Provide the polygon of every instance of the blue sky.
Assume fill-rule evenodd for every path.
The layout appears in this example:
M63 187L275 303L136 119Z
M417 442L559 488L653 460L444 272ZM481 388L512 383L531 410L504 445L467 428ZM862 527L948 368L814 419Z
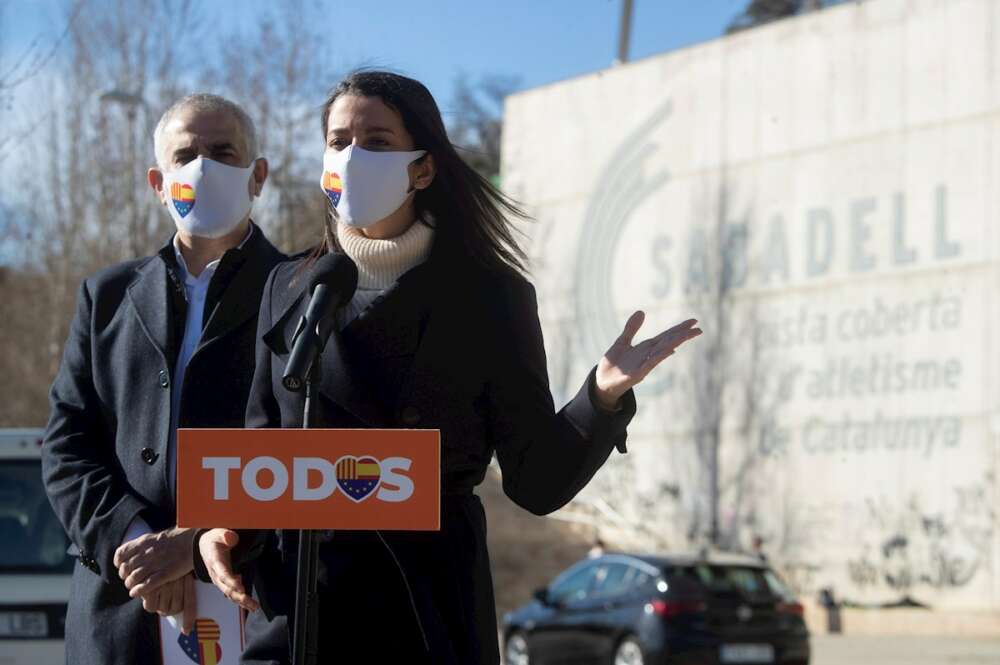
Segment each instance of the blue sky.
M446 111L458 75L464 72L473 79L490 73L520 77L521 88L530 88L609 67L615 53L621 0L510 0L503 2L480 0L328 0L305 4L329 20L328 51L316 55L332 62L331 80L342 70L361 65L391 67L424 81ZM730 19L741 11L747 0L635 0L631 55L635 59L718 37ZM0 0L0 65L7 64L34 36L50 34L60 27L57 19L62 0ZM267 0L195 0L211 25L248 27L255 14L272 6ZM114 1L91 0L90 10L114 9Z
M540 86L609 67L616 53L621 0L508 0L504 2L481 0L300 0L327 36L325 47L315 56L330 65L329 79L309 102L318 103L342 73L359 66L386 67L406 74L425 82L437 100L447 123L450 119L456 79L463 74L473 81L492 74L519 79L519 90ZM749 0L635 0L630 59L639 59L719 37L731 19L742 11ZM53 43L65 27L64 9L73 0L0 0L0 77L35 40L44 47ZM231 40L253 34L260 19L282 5L276 0L191 0L205 24L206 39ZM53 59L42 74L14 91L13 97L0 94L0 146L6 132L17 136L36 121L38 96L48 94L65 64L65 55ZM33 159L29 150L0 153L0 183L10 183ZM128 0L84 0L87 12L113 11ZM0 218L6 207L17 201L18 187L0 184ZM206 58L215 54L218 42L206 45ZM0 238L0 264L8 249ZM95 34L94 39L112 38Z
M621 0L514 0L507 2L444 0L416 3L393 0L388 2L342 3L345 25L358 27L338 32L336 40L348 66L370 59L376 64L405 70L426 83L440 100L446 104L457 72L466 71L472 76L493 73L520 76L523 87L529 88L608 67L615 54ZM717 37L731 17L740 11L744 0L635 0L632 57L642 57ZM378 12L360 8L361 4L379 6ZM435 10L413 11L416 6Z

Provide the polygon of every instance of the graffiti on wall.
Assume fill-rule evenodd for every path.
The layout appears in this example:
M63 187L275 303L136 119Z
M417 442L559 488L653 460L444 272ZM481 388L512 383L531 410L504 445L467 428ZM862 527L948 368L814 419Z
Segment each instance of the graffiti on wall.
M895 504L886 497L870 498L865 502L867 519L860 553L847 561L849 580L859 591L889 590L905 596L921 589L939 589L965 586L971 583L981 571L988 567L992 554L991 546L996 515L991 499L993 488L993 476L988 476L982 481L954 488L949 508L941 511L928 509L921 495L914 494L902 504Z

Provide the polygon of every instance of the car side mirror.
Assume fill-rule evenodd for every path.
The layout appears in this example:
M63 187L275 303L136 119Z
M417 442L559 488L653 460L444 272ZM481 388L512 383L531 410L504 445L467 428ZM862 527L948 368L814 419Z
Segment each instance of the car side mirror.
M544 587L536 589L533 593L533 597L545 606L549 606L551 603L549 596L548 589Z

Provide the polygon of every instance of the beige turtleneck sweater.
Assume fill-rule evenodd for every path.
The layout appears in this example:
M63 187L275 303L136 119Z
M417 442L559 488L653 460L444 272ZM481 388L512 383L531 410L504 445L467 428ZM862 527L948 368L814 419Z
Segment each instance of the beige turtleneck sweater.
M359 274L358 286L353 299L336 313L338 326L341 330L352 321L381 294L392 285L407 271L425 261L430 253L433 237L433 229L417 220L401 235L388 239L370 239L359 229L342 224L337 225L338 241L345 254L356 263Z

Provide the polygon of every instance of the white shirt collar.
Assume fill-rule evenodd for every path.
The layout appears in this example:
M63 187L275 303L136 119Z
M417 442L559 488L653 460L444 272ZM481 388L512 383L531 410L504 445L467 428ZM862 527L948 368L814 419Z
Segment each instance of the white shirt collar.
M192 277L188 270L180 248L177 234L175 233L172 242L178 264L184 280L185 284L192 285L200 281L208 281L214 273L221 261L221 257L208 263L202 273L197 277ZM255 226L251 221L246 235L237 248L242 249L254 233Z

